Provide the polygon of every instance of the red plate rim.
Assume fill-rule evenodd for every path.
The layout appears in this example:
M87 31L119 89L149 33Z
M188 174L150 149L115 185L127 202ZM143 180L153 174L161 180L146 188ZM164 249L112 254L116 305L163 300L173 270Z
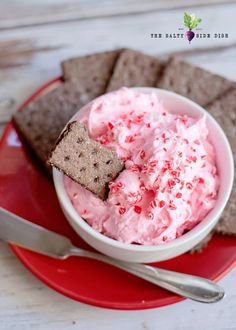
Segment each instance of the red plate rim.
M145 302L145 305L143 306L139 303L126 303L128 304L123 303L121 304L103 301L101 299L98 306L97 300L82 296L82 295L78 298L78 294L74 294L73 292L69 292L63 288L55 286L54 282L49 281L47 277L42 276L42 274L35 269L24 255L24 249L10 243L9 245L14 253L32 274L33 274L45 284L52 289L65 296L77 301L98 307L104 308L126 310L141 310L153 308L163 307L169 305L174 304L181 301L186 300L186 298L178 296L174 296L168 297L164 299L150 302ZM215 277L210 278L209 280L218 281L231 271L236 265L236 260L225 266L223 271L219 272Z

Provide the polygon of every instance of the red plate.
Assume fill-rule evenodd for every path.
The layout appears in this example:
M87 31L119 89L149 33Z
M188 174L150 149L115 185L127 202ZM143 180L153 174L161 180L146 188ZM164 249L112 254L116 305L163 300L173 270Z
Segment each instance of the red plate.
M52 259L12 245L13 251L29 270L50 287L65 295L78 301L102 307L117 309L143 309L163 306L181 301L182 298L113 267L97 261L76 257L72 257L64 261ZM30 153L23 147L13 126L9 123L0 142L0 202L1 206L33 222L65 235L71 239L73 243L79 247L91 249L75 233L67 222L59 206L52 181L44 175ZM157 263L156 266L176 271L199 275L213 280L217 280L226 274L236 263L236 239L227 237L215 236L203 253L194 255L186 254L168 261ZM44 86L25 102L24 106L60 82L60 77Z

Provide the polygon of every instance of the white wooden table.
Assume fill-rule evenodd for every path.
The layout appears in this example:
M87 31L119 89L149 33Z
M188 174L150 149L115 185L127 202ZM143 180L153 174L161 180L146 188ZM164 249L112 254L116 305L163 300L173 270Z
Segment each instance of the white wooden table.
M20 103L42 84L60 74L60 61L69 57L92 52L119 47L131 47L157 55L164 55L176 52L194 63L232 79L236 81L236 2L217 0L200 1L169 0L165 1L119 0L112 1L104 0L97 1L75 0L1 0L0 5L0 99L12 98L14 103L0 110L0 132ZM48 288L25 269L12 253L4 242L0 242L0 329L87 329L132 329L199 330L203 329L226 330L236 329L236 269L230 272L220 283L225 289L228 296L221 302L213 305L203 305L190 301L186 301L162 308L142 311L115 311L97 308L69 300ZM203 19L200 32L217 33L229 33L229 39L195 39L190 46L185 40L150 39L150 33L178 33L184 11L194 12ZM189 7L185 8L187 2Z

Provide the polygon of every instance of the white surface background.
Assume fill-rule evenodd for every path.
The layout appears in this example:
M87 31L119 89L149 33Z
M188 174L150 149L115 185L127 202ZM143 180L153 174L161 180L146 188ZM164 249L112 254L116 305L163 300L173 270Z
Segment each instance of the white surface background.
M164 55L175 52L198 65L223 75L236 81L236 2L219 0L203 1L188 1L188 7L184 8L187 2L183 0L153 1L97 0L43 0L39 1L27 0L1 0L0 5L0 98L14 98L14 105L0 109L0 131L21 102L42 84L60 74L60 61L71 56L120 47L131 47L157 55ZM83 329L129 329L202 330L200 329L229 330L236 329L236 269L230 272L220 283L225 289L227 296L223 301L213 305L205 305L189 301L184 301L177 304L160 308L141 311L115 311L98 308L79 303L62 296L48 288L25 269L12 253L5 243L0 242L0 329ZM229 39L195 39L190 47L185 40L158 40L150 38L150 33L166 32L173 33L181 25L182 15L185 10L195 13L203 19L201 26L203 30L211 33L218 32L229 33Z

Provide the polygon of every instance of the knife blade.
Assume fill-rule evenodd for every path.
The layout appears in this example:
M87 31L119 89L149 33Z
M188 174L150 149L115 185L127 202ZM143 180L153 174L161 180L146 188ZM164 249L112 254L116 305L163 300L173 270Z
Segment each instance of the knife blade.
M20 217L0 207L0 239L39 253L56 258L65 258L68 251L72 246L71 241L67 238L61 235L35 224Z

